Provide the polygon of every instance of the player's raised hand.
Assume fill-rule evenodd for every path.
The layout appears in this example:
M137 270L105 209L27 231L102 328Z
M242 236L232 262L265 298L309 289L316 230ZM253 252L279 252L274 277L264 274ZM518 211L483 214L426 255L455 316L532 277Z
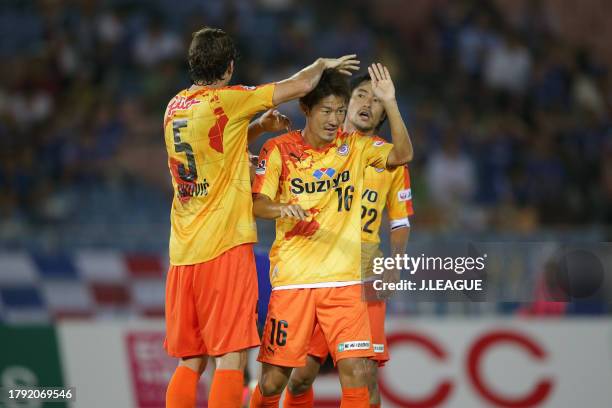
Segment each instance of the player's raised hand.
M300 220L305 220L308 216L305 210L300 206L296 204L290 205L282 205L280 208L280 217L282 218L286 217L290 218L294 218Z
M350 55L346 55L339 58L322 58L326 69L336 69L341 73L347 75L352 75L352 71L356 71L359 69L359 65L360 61L356 59L356 54L352 54Z
M370 75L373 94L383 102L395 100L395 89L388 70L385 66L379 63L376 63L367 68Z
M276 109L270 109L263 114L258 120L261 127L265 132L277 132L283 130L291 131L291 123L290 119L286 116L282 114Z

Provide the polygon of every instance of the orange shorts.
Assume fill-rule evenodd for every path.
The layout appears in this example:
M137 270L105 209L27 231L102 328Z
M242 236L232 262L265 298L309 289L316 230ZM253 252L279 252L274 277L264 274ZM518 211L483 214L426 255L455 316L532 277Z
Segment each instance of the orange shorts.
M168 273L166 285L166 338L163 345L169 355L175 357L185 357L203 355L216 356L253 347L260 344L257 328L257 309L258 287L257 275L252 243L233 247L214 259L194 265L171 266Z
M332 355L335 364L338 360L351 357L370 357L374 355L371 343L369 321L366 303L362 301L361 285L351 285L343 287L327 287L321 288L276 290L272 292L258 360L273 365L289 367L300 367L305 365L308 350L315 326L319 326L327 347L332 350Z
M385 319L386 305L385 301L369 301L367 305L374 355L370 359L377 361L379 367L384 366L389 359L389 356L384 326ZM329 348L322 331L320 327L316 325L308 351L308 354L318 358L323 363L327 357Z

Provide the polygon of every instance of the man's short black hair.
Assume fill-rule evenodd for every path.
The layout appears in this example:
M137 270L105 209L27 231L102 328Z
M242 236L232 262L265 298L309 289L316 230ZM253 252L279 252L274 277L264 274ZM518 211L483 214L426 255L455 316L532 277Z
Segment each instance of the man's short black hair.
M209 27L205 27L193 33L191 42L188 53L189 73L192 80L195 84L207 85L222 79L228 68L231 62L237 60L238 54L234 41L227 33L220 29Z
M333 69L328 69L323 72L320 80L314 89L300 99L300 103L307 108L310 109L323 99L331 95L341 97L346 100L347 105L350 98L350 87L347 79L345 75Z
M364 82L368 81L372 81L370 75L367 71L366 73L362 74L352 77L350 84L351 88L351 93Z
M366 73L358 75L352 78L350 83L351 89L351 96L355 89L357 88L364 82L371 81L371 77L369 73ZM378 131L380 130L387 119L387 115L385 111L383 111L383 116L379 123L376 125L375 130Z

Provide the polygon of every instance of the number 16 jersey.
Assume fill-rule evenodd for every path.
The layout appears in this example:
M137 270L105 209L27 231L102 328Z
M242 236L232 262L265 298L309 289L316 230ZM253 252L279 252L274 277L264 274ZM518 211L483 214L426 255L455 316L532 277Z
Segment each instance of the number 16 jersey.
M269 140L262 146L252 192L263 194L276 201L283 203L300 205L309 216L303 221L290 218L279 218L276 222L276 238L270 251L270 278L274 290L285 289L341 286L360 282L361 228L361 199L364 171L367 166L385 167L392 145L379 138L367 138L357 133L339 133L333 142L319 149L314 148L306 143L300 131L294 131Z
M257 240L256 229L253 215L247 146L247 136L249 121L258 112L272 107L274 84L257 87L231 86L230 87L189 89L182 91L169 102L164 118L165 141L174 194L171 212L171 229L169 249L171 265L186 265L204 262L212 259L235 246Z

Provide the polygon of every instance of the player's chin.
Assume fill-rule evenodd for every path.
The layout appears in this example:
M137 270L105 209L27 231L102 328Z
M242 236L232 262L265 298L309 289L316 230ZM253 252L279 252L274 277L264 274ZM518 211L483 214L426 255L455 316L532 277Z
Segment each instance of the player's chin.
M373 127L373 121L370 119L365 119L359 116L356 116L353 122L354 123L356 128L362 132L370 131Z
M323 129L321 133L321 138L328 142L329 142L333 141L337 133L337 128L331 129Z

